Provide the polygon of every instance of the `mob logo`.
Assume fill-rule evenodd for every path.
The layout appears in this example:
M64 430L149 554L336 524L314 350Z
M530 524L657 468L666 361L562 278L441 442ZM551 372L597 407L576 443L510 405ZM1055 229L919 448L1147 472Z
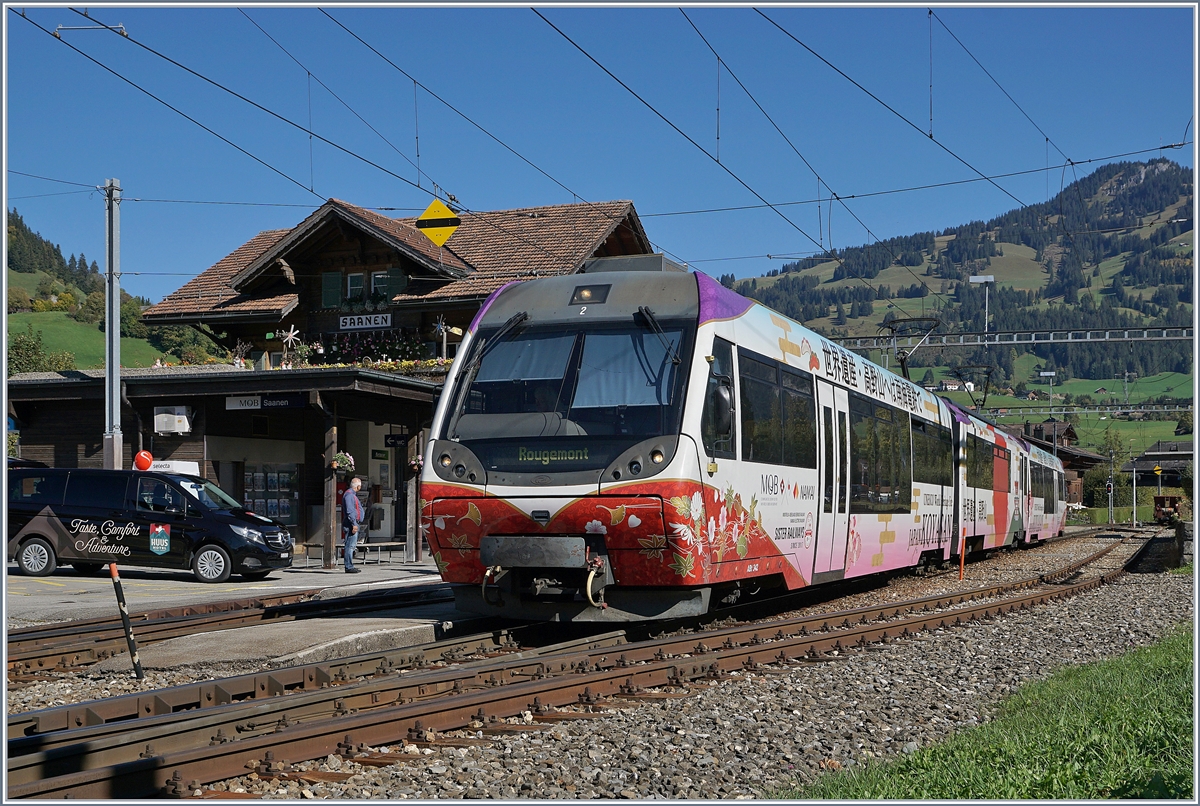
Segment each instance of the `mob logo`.
M160 555L164 555L170 551L170 524L156 524L151 524L149 535L150 548L153 553Z

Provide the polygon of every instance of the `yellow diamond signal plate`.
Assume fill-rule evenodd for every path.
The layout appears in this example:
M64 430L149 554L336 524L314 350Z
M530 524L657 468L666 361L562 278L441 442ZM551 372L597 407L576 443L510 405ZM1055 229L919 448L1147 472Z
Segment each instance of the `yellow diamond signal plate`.
M417 228L438 247L443 246L461 224L461 219L448 207L441 200L435 199L416 221Z

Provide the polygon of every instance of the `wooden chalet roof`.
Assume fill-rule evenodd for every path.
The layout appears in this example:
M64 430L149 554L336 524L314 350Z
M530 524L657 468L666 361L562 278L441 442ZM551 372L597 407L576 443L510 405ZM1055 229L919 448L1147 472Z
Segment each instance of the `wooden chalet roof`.
M287 235L290 229L263 231L142 314L148 321L161 322L192 316L200 311L214 318L252 316L257 314L283 316L298 304L298 294L246 294L237 292L231 285L233 277Z
M392 298L395 303L451 302L485 297L508 282L576 272L589 257L630 254L650 254L651 246L630 201L609 201L460 214L462 224L448 243L475 269L469 276L446 284L426 281L413 283L402 293Z
M404 292L392 298L395 304L441 304L481 299L510 281L576 272L587 258L613 255L648 254L652 248L630 200L546 206L497 211L460 213L462 224L443 249L435 246L415 227L415 218L394 219L333 198L291 230L274 230L261 233L142 314L149 323L260 316L279 319L291 312L300 300L295 292L280 293L278 284L256 291L254 283L282 258L334 217L412 258L426 273L413 278Z

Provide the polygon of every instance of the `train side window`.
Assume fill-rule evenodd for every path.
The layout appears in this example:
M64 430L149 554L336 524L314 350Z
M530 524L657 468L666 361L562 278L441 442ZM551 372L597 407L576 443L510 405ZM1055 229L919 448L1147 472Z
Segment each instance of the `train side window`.
M783 464L815 469L817 465L816 455L815 404L812 378L804 374L794 373L785 368L782 372L783 410Z
M735 458L736 418L730 415L727 429L720 430L721 409L734 412L732 343L719 338L714 338L711 354L714 358L710 365L701 424L702 441L708 455L717 458Z
M852 393L850 400L850 450L851 478L850 509L851 513L910 512L912 480L912 461L909 417L905 413Z
M966 482L967 486L991 490L993 485L994 473L994 468L992 444L975 435L969 435L967 442L967 475Z
M915 482L948 486L953 485L952 456L952 443L950 430L936 423L924 421L912 416L911 421L913 464L913 478Z
M743 351L739 351L739 369L742 436L742 460L775 464L782 462L782 447L783 439L781 389L778 379L779 371L777 367L750 357Z

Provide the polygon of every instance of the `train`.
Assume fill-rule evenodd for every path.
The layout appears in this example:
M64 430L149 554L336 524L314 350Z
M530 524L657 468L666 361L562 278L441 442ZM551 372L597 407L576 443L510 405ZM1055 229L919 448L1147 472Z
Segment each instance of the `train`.
M489 295L464 336L439 399L424 449L419 488L420 528L460 611L527 620L622 622L692 617L753 597L964 558L973 552L1032 543L1062 532L1066 509L1063 466L1055 456L707 277L658 257L648 269L626 259L594 259L580 273L509 283Z

